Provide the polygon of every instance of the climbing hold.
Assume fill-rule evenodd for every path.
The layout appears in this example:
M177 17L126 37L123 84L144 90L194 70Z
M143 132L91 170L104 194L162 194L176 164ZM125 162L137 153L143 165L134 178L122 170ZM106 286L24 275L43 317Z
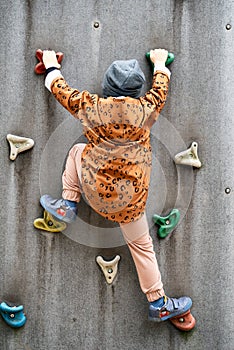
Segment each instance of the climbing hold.
M169 53L168 51L168 56L166 61L165 64L166 66L170 64L174 61L174 55L173 53ZM152 71L154 71L154 65L150 58L150 52L147 52L146 54L146 58L147 58L151 66Z
M14 328L18 328L23 326L26 322L26 317L24 313L23 314L23 309L24 309L23 305L15 306L11 306L4 302L3 301L0 305L0 313L5 322L10 326Z
M156 214L153 215L153 222L161 227L158 229L158 234L160 238L164 238L171 233L178 223L180 218L180 213L178 209L173 209L169 214L168 216L164 217L162 217Z
M177 154L174 158L174 160L176 164L187 165L199 168L201 167L201 163L198 157L198 152L197 154L198 148L198 144L197 142L193 142L190 148Z
M7 137L7 139L10 145L10 158L11 160L15 160L18 154L32 148L34 146L34 142L32 139L24 137L16 136L17 135L8 134Z
M60 232L66 229L67 226L66 223L59 221L55 220L55 219L50 213L45 210L44 209L44 213L43 218L38 218L34 220L34 227L38 228L36 229L44 230L50 232L57 233L55 232Z
M185 331L189 331L193 329L195 327L196 321L192 314L190 310L187 311L187 312L181 315L170 318L170 320L174 326L180 330Z
M36 52L36 57L39 61L39 63L37 63L34 69L35 73L38 74L44 74L46 70L42 59L43 55L43 51L39 49ZM56 55L59 65L62 62L63 58L63 53L61 52L57 52Z
M96 261L101 268L103 272L105 277L108 284L111 284L113 281L117 273L118 267L118 263L120 259L120 257L118 254L113 260L109 261L104 260L102 256L98 256L96 257Z

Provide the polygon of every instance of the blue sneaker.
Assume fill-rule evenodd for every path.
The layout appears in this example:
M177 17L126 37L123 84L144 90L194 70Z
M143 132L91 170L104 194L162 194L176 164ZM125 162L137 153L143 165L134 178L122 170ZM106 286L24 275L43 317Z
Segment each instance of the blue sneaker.
M58 219L67 223L71 223L75 221L77 213L77 205L73 206L75 207L69 205L68 201L64 199L55 199L53 198L49 195L44 195L40 198L40 202L43 208L51 214Z
M158 308L154 307L151 303L149 309L149 320L157 322L164 321L173 317L178 316L186 312L190 309L192 305L192 301L191 298L187 297L180 297L179 299L173 298L171 298L164 296L164 304L162 307Z

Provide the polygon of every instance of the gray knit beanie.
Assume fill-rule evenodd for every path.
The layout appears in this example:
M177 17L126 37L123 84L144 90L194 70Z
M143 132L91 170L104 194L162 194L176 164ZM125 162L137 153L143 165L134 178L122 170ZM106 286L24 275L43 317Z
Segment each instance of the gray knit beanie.
M142 71L137 60L132 59L130 60L114 61L107 70L104 76L103 83L102 82L103 93L104 97L113 96L113 97L124 96L129 96L135 98L139 97L141 95L143 84L144 86L145 78L144 74Z

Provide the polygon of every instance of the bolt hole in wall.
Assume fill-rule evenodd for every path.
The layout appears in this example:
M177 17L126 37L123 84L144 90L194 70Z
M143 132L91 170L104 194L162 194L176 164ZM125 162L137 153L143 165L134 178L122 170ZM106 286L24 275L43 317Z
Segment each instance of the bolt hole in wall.
M99 22L95 21L93 25L95 29L99 28Z
M225 190L226 195L227 194L230 194L231 192L231 188L227 187Z
M232 27L231 24L227 24L226 27L227 30L231 30Z

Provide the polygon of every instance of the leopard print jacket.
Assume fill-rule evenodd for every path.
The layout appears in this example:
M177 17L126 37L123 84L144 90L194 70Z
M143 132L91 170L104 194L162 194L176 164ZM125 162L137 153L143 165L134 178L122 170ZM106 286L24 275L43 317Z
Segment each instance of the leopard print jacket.
M158 71L153 76L152 88L144 96L137 99L126 97L115 97L102 98L95 94L71 88L62 77L56 78L51 85L51 90L56 99L76 118L82 123L84 134L89 142L82 153L82 189L89 204L94 210L107 219L115 222L126 223L139 219L144 213L149 188L152 159L150 140L150 129L156 120L165 103L168 90L169 78L165 73Z

